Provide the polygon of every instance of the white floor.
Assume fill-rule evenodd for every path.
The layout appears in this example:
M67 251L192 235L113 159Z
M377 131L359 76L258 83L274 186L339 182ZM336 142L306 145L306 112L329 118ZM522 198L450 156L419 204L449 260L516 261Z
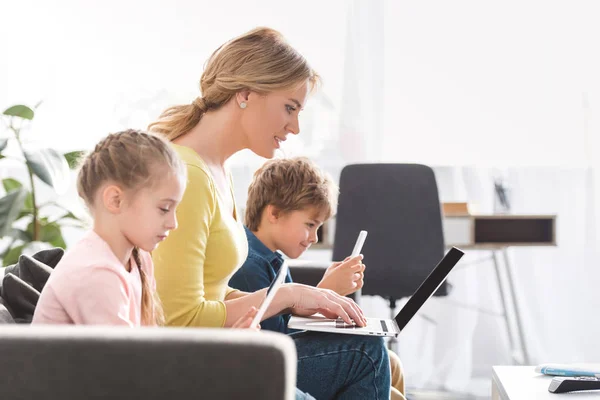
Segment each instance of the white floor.
M487 378L473 378L465 391L460 393L447 391L443 388L422 388L420 389L408 387L407 390L407 396L408 400L486 400L491 398L491 377Z

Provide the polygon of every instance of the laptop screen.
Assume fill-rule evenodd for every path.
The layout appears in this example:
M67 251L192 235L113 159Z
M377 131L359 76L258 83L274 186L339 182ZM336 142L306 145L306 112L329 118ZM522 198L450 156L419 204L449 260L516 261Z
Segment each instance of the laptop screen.
M407 302L394 319L401 331L423 305L443 283L447 276L464 254L465 253L456 247L452 247Z

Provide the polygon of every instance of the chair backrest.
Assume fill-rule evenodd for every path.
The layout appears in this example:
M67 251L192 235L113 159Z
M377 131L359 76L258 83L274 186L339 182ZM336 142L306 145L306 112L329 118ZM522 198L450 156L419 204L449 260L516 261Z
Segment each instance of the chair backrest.
M339 204L337 213L333 256L333 260L341 260L348 256L352 250L360 230L368 230L368 236L362 251L367 267L364 286L362 290L362 295L377 295L390 299L399 299L412 295L444 255L444 243L441 211L435 175L429 166L414 164L356 164L347 166L341 171ZM447 285L445 282L435 294L439 296L447 294Z

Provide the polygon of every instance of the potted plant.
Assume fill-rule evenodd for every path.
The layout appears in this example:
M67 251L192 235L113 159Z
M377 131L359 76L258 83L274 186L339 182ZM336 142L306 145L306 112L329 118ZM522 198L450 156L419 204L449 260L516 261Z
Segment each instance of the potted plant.
M83 152L77 151L62 154L51 148L36 148L33 142L24 140L22 132L34 117L38 105L32 108L22 105L17 105L7 108L0 117L6 128L5 135L0 137L0 163L12 160L23 166L28 176L23 183L14 177L2 177L2 185L6 194L0 200L0 257L4 266L15 263L21 253L33 253L42 249L52 247L66 247L61 228L65 225L83 227L83 222L77 216L53 199L42 202L38 195L38 185L49 185L55 194L62 194L68 188L71 174L69 169L74 167ZM11 140L16 144L17 154L5 154L7 146Z

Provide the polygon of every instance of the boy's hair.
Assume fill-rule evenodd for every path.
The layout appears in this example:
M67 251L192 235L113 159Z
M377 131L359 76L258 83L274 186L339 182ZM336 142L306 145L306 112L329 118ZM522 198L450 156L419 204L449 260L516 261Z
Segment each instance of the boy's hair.
M93 151L88 154L81 162L77 180L77 192L89 208L93 207L96 193L103 183L110 181L129 191L136 191L145 187L151 186L163 179L180 179L185 183L187 171L184 163L166 141L160 137L136 130L128 130L110 134L96 145ZM133 256L139 268L142 285L142 322L147 325L154 323L160 324L163 322L162 309L158 300L142 267L138 249L134 248Z
M258 231L264 209L269 205L274 206L278 211L283 213L310 208L314 208L325 213L325 219L330 218L337 206L337 197L338 189L329 176L322 171L312 162L308 159L303 157L298 157L287 159L276 159L268 161L254 173L253 180L249 186L247 204L245 215L245 224L252 231Z

